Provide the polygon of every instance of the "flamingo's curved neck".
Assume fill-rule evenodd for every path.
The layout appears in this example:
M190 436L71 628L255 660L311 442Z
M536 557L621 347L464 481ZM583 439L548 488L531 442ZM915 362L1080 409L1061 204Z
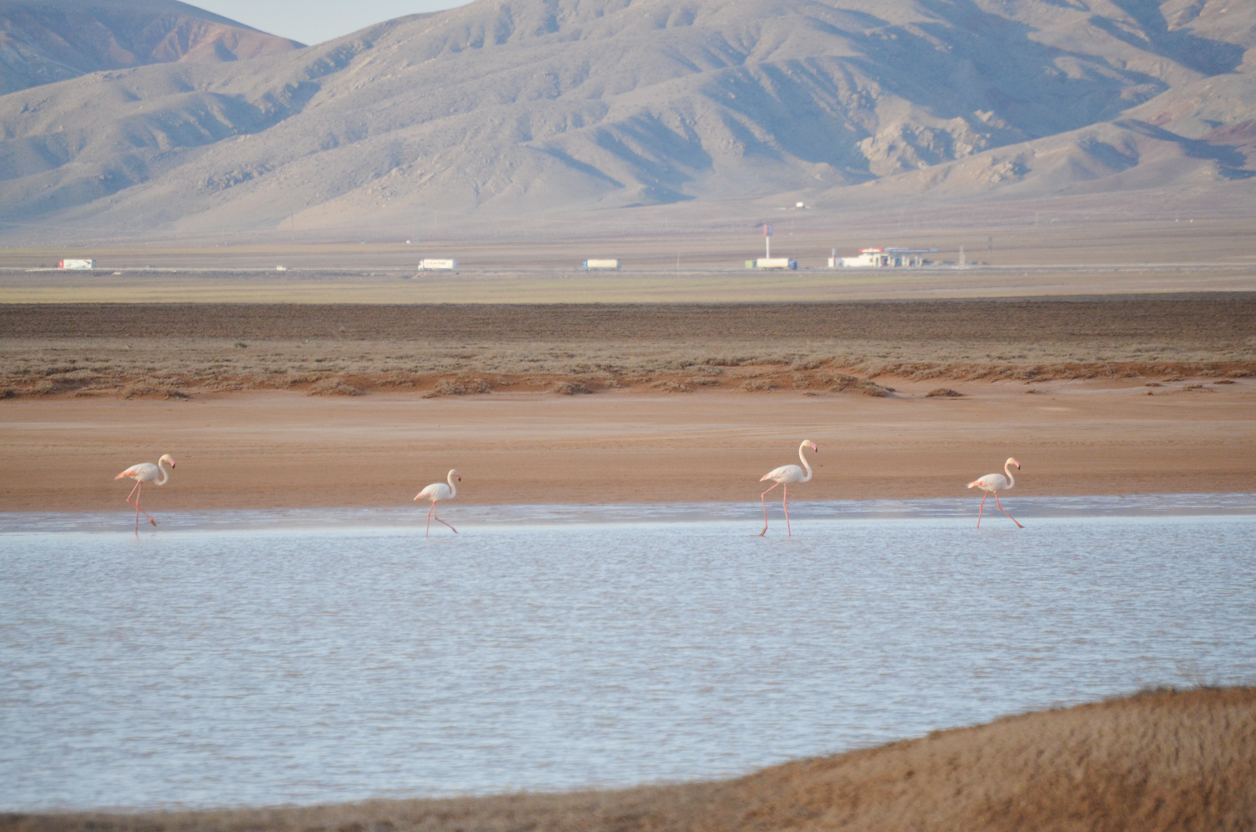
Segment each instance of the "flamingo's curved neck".
M798 482L809 482L812 478L812 470L807 460L803 454L803 450L806 446L805 442L799 447L799 456L806 474L807 475Z
M1014 485L1015 482L1011 467L1011 463L1005 463L1005 471L1008 480L1007 489L1011 489Z
M160 478L154 482L155 485L160 486L165 485L169 478L169 471L164 467L165 461L159 459L158 466L160 474Z
M457 490L455 482L452 472L447 476L447 480L450 490L450 497L451 499L456 496Z

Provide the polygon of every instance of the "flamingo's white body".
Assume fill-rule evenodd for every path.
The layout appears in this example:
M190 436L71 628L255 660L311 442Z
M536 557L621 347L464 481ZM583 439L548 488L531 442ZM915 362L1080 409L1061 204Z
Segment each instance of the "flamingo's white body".
M431 501L432 505L428 513L426 536L430 536L430 523L433 517L439 522L447 526L456 533L458 532L455 528L435 515L437 501L454 499L457 492L455 480L460 481L462 477L457 470L451 469L447 476L447 483L433 483L423 488L416 496L414 500L426 499Z
M991 493L995 494L997 507L1010 518L1020 528L1024 527L1002 507L998 497L998 492L1014 488L1015 480L1010 468L1014 466L1019 470L1021 465L1015 458L1008 458L1005 464L1006 477L1001 474L994 473L985 475L968 484L968 488L978 488L985 492L979 509L978 528L980 527L981 514L985 500Z
M814 452L818 452L818 448L812 441L804 440L799 447L799 455L803 468L792 464L779 467L765 474L759 482L772 481L776 483L760 495L763 508L765 525L760 537L766 533L768 526L768 521L765 502L766 494L778 486L783 486L783 506L787 523L787 534L792 536L789 520L787 502L787 494L788 484L809 482L812 478L813 472L802 451L808 447Z
M166 454L161 456L157 464L146 462L132 466L118 474L114 479L131 478L137 481L126 501L131 503L131 496L135 497L136 516L135 531L138 536L138 517L141 512L140 505L140 496L142 492L142 485L146 482L152 482L158 486L165 485L169 478L169 472L162 465L169 464L171 471L176 467L174 459L170 455ZM157 525L155 520L147 512L143 512L153 526Z

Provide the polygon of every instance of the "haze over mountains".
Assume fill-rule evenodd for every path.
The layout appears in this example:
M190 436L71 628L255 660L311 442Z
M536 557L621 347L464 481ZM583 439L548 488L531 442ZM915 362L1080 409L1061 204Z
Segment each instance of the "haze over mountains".
M1249 188L1256 171L1256 4L1239 0L480 0L450 11L401 18L319 46L231 62L179 62L97 72L0 96L0 235L9 239L86 234L227 233L285 228L401 231L432 211L489 218L688 202L717 212L722 204L784 194L824 204L909 192L924 200L1029 196L1100 189Z

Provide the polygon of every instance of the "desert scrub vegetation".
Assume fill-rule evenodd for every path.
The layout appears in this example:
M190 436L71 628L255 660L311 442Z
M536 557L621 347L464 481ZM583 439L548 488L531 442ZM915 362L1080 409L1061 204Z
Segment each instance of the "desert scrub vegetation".
M307 390L307 395L316 396L358 396L363 395L363 390L350 384L343 378L332 377L319 380L310 385Z
M459 396L505 389L571 395L584 389L793 391L885 395L893 381L1037 383L1050 380L1243 378L1256 374L1256 294L1172 298L820 304L513 306L462 306L72 305L0 305L0 385L15 397L49 395L121 395L134 384L197 393L257 389L290 390L326 395L413 390L420 395Z
M1173 361L1138 362L1116 349L1106 361L1092 360L1083 348L1031 347L999 362L964 354L947 344L948 361L934 357L943 350L929 343L916 344L909 360L886 360L883 345L847 344L839 357L828 344L809 354L805 344L786 351L779 344L765 345L762 354L711 359L708 345L613 343L554 345L485 345L477 350L451 349L439 344L357 343L348 351L335 342L250 344L250 361L231 361L232 342L198 342L179 339L129 339L124 343L80 339L62 340L53 345L0 339L0 386L12 390L12 397L66 394L117 394L143 384L162 389L175 388L187 394L241 390L295 390L317 395L347 395L346 386L364 394L375 390L414 391L430 397L482 394L504 389L565 394L582 386L590 390L637 388L670 391L724 389L754 392L793 390L878 395L892 381L978 381L1028 383L1075 379L1141 379L1171 382L1194 378L1244 378L1256 375L1256 359L1219 360L1184 351Z
M440 379L435 386L423 393L423 398L431 398L443 396L459 396L473 394L484 394L492 391L492 385L485 379L478 377L470 377L461 376L449 379Z

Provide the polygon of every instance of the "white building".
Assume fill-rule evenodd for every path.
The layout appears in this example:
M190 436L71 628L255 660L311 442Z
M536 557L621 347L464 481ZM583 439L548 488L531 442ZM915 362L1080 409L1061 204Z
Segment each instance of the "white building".
M95 268L95 261L88 259L62 259L58 265L58 269L71 270L90 270Z
M582 263L582 269L587 270L616 270L621 268L621 261L617 259L588 259Z
M744 261L747 269L754 269L765 270L780 269L797 270L797 262L791 258L770 258L767 257Z
M923 254L936 253L937 249L877 248L863 248L856 257L837 257L835 252L828 262L829 268L908 267L918 267L924 264Z
M453 271L457 269L457 259L436 259L430 258L421 260L418 266L418 270L423 271L435 270L440 271Z

